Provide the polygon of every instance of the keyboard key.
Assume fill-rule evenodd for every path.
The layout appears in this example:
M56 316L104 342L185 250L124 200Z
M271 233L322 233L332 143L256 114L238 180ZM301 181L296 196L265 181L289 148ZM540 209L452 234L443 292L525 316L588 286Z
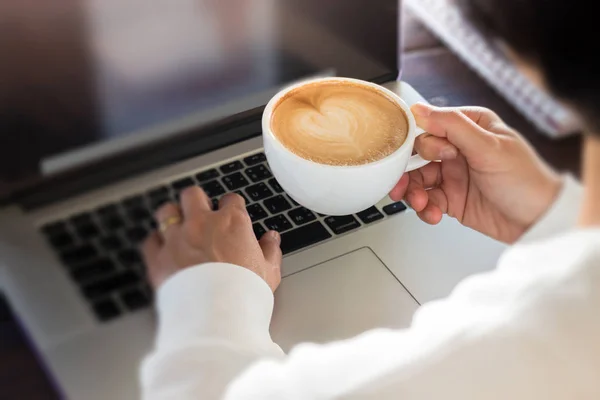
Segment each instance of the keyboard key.
M142 259L138 251L133 249L127 249L119 252L117 256L118 259L123 266L128 267L142 263Z
M140 290L147 295L150 300L152 300L153 295L153 291L152 289L147 282L143 284L142 283Z
M150 299L148 295L139 289L133 289L125 291L121 295L121 299L126 306L128 310L133 311L143 308L147 307L150 303Z
M78 282L83 282L104 277L116 271L116 267L114 263L111 259L107 258L101 258L85 264L75 268L71 271L71 275L74 280Z
M190 177L188 177L176 181L171 184L172 188L176 191L178 192L188 187L194 186L196 184L194 180Z
M211 169L206 171L201 172L196 175L196 179L201 183L217 178L219 176L219 172L215 169Z
M249 187L245 189L246 192L252 201L258 201L264 199L273 195L273 193L264 183L260 183Z
M264 164L261 164L250 168L247 168L245 171L246 175L254 182L256 182L272 177L272 173L268 170Z
M324 219L326 223L332 230L336 234L341 234L360 227L360 224L352 214L347 216L331 216Z
M67 231L48 236L47 238L50 244L55 248L60 249L68 247L74 244L74 239L72 235Z
M93 299L103 297L117 290L140 283L140 277L132 271L127 271L122 273L121 273L94 283L84 286L82 290L84 295L89 299Z
M332 236L321 223L317 221L293 230L286 232L281 235L281 245L282 253L285 254L307 247L332 237Z
M406 210L407 208L406 206L402 201L390 204L383 207L383 211L388 215L392 215Z
M61 221L58 222L48 223L41 228L43 232L47 235L51 236L55 235L59 235L64 233L68 233L68 228L66 223Z
M295 201L292 197L288 195L288 197L291 202L294 206L298 206L299 204L299 203Z
M165 204L170 202L173 200L169 197L165 196L166 197L155 197L150 199L150 202L152 210L156 211L157 210Z
M238 190L234 192L239 195L243 198L244 198L245 203L247 204L251 203L250 202L247 197L242 191Z
M66 251L63 251L60 256L64 263L68 265L75 265L89 260L97 255L97 252L95 248L89 244L85 244Z
M297 225L302 225L314 220L316 220L315 214L311 211L303 207L298 208L288 212L288 215L293 222Z
M87 213L82 213L71 218L71 222L73 225L78 235L83 238L86 239L92 238L98 235L100 231L93 219L91 214Z
M148 195L151 199L156 198L160 198L169 197L170 195L170 191L168 187L164 186L160 186L155 188L148 191Z
M103 227L107 230L115 230L120 228L124 226L125 222L121 215L117 206L115 205L110 205L101 208L97 210L97 214L100 221Z
M121 312L119 308L115 302L111 299L106 299L93 304L93 309L96 315L99 320L105 322L109 320L113 319L119 316Z
M283 188L279 185L278 181L274 178L268 180L269 185L273 190L276 193L281 193L283 192Z
M263 203L267 210L274 214L288 210L292 208L291 204L286 200L284 196L278 195L264 201Z
M151 231L157 229L157 224L154 219L150 220L147 220L140 224L140 226L146 230L146 236L151 233Z
M138 195L139 196L135 196L129 197L127 198L122 201L122 205L126 208L140 207L144 207L145 205L145 201L143 197Z
M147 220L151 218L152 216L150 212L145 207L141 206L137 206L129 209L127 211L129 218L135 222L139 222ZM167 202L169 201L164 201Z
M115 204L111 204L98 208L95 212L100 216L119 214L119 210L117 205Z
M116 230L125 226L125 220L119 215L113 215L115 216L111 216L101 219L101 223L104 228L108 231L112 231Z
M257 240L260 240L262 236L266 233L266 231L263 226L259 223L254 223L253 225L253 229Z
M146 273L147 273L145 265L142 263L138 264L137 264L130 267L128 269L134 272L139 274L141 276L141 280L143 281L149 279L146 277Z
M152 210L156 210L166 203L172 201L171 194L169 188L165 186L161 186L153 189L148 192L149 201L151 206Z
M208 197L214 197L219 196L225 193L225 188L216 180L209 182L201 185L203 189L206 193Z
M222 180L225 185L228 189L233 191L243 187L249 185L248 181L240 172L236 172L236 173L223 177Z
M104 250L109 251L113 251L121 249L123 246L123 242L119 237L114 235L109 235L111 236L107 236L99 238L98 241L99 244Z
M128 238L132 243L136 244L142 241L142 240L146 238L148 232L147 231L144 227L140 226L136 226L134 227L128 228L125 233Z
M264 223L269 230L275 230L279 232L283 232L292 228L292 225L286 217L282 214L273 217L265 220Z
M247 157L243 159L244 163L248 166L252 166L262 162L266 161L266 158L264 153L258 153Z
M228 174L241 169L243 168L243 164L241 162L237 160L221 166L220 169L223 174Z
M373 222L384 218L383 214L374 206L356 214L361 219L363 223L368 224Z
M71 224L76 227L82 225L93 223L93 219L91 214L87 212L85 212L72 216L70 219Z
M212 200L211 198L212 205L212 209L215 211L219 209L219 199L215 198L213 198Z
M267 213L261 205L257 203L245 207L253 223L254 222L265 218L269 216L268 215Z
M55 248L59 249L68 247L74 244L75 240L68 228L67 224L61 221L57 222L51 223L45 225L41 228L50 244Z
M88 239L94 238L100 234L100 231L96 224L92 222L92 223L84 225L82 225L76 228L77 233L81 238Z

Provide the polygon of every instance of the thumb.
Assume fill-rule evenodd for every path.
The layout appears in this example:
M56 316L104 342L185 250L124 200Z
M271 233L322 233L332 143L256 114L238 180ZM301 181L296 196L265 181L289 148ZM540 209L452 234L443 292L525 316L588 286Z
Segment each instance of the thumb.
M479 125L459 108L440 108L420 103L415 105L411 109L418 126L425 130L431 135L440 138L444 138L458 149L467 158L474 157L481 154L485 154L487 149L493 146L497 138L493 133L489 132Z
M261 248L264 256L266 260L272 264L280 266L282 259L282 253L280 247L281 238L280 234L276 231L269 231L262 236L259 242Z

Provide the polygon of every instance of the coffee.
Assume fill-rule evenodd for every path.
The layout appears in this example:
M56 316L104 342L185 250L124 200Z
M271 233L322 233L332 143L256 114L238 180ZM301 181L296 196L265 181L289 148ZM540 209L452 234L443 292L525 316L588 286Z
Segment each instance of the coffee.
M274 109L271 120L271 130L280 142L289 150L302 158L322 164L343 166L367 164L384 158L398 149L406 140L409 128L408 120L402 108L384 93L370 87L348 82L317 82L294 89L281 99Z

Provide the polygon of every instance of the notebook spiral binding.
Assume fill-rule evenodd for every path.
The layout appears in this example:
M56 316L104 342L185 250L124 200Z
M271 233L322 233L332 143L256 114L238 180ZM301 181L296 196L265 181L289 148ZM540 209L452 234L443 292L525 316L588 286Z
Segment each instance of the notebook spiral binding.
M419 19L468 65L541 131L551 137L556 138L567 136L580 131L581 125L575 115L558 103L546 92L536 86L507 60L499 54L488 44L484 38L463 16L453 0L404 0L404 6Z

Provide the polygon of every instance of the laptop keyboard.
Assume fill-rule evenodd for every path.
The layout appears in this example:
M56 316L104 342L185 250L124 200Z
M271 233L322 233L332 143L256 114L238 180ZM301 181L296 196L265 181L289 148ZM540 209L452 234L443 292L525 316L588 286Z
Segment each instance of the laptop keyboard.
M41 229L63 264L70 277L78 286L99 321L107 321L149 306L152 301L152 292L146 280L145 269L138 247L150 231L156 228L156 222L153 218L153 212L166 202L177 201L182 190L193 185L201 186L213 202L213 207L217 207L219 198L226 193L234 192L244 197L256 237L260 238L267 230L278 230L282 236L281 248L284 255L354 230L390 215L404 211L406 207L402 202L392 203L380 209L374 206L355 215L337 217L319 215L299 205L286 194L271 173L266 163L265 155L261 152L174 181L167 185L157 186L146 191L97 208L46 224Z

